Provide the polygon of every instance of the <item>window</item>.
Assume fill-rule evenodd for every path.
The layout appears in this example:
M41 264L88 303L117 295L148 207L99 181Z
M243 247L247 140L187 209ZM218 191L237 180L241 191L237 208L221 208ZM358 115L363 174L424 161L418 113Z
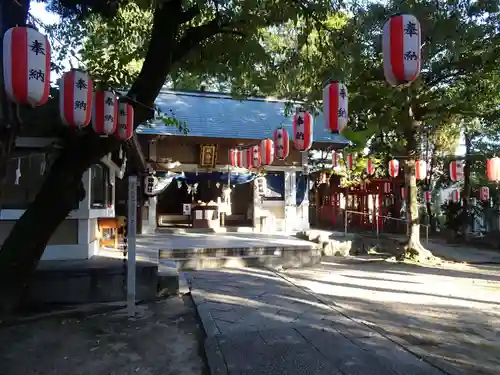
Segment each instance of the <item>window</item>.
M106 208L112 205L113 186L110 183L110 174L109 169L105 166L101 164L98 164L91 167L91 190L90 194L91 208Z

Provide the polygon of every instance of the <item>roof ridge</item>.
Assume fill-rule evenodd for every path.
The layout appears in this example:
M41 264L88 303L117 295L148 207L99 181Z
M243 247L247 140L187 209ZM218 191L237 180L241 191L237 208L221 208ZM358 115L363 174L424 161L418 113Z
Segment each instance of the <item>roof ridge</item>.
M271 97L264 97L254 96L242 98L236 98L231 96L231 94L217 92L207 91L187 90L183 90L161 89L160 94L169 94L179 96L185 96L207 98L225 99L229 100L242 101L265 102L278 103L285 103L290 102L296 104L302 103L298 101L291 101L287 99L283 99Z

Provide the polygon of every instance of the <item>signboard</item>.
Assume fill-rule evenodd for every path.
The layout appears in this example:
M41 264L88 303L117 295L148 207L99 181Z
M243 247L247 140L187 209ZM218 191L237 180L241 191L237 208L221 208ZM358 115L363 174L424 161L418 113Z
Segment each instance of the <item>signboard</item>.
M137 176L129 176L128 183L128 204L127 227L127 307L129 316L135 316L136 285L136 242L137 220Z
M183 215L190 216L191 214L191 204L189 203L183 203Z

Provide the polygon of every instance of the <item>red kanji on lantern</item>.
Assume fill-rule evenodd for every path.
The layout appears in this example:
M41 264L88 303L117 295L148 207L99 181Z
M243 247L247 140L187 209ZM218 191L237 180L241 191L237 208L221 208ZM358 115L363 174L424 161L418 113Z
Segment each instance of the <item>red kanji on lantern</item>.
M399 172L399 161L395 159L393 159L389 161L389 163L388 168L390 177L392 177L394 178L398 176Z
M333 150L332 153L332 168L337 168L339 166L340 154L335 150Z
M416 178L418 180L422 180L426 178L427 168L426 162L422 160L417 160L415 164L415 168Z
M68 72L64 73L60 80L60 115L63 123L72 127L84 127L88 125L91 119L93 95L93 81L86 72L77 69L73 69Z
M274 159L274 142L270 139L265 139L261 141L260 149L261 155L261 161L263 165L270 165L273 163Z
M5 90L9 99L16 103L34 106L42 105L46 103L49 97L50 87L50 69L51 49L47 37L32 27L27 26L10 28L5 32L3 42L3 74Z
M401 187L401 196L402 200L406 200L406 189L405 187Z
M459 202L460 200L460 192L457 190L453 190L450 195L450 198L452 202Z
M261 163L261 157L260 150L259 146L252 146L249 148L249 152L250 162L249 164L250 168L256 168L260 167Z
M494 181L496 182L500 181L500 158L496 157L487 160L487 176L490 181Z
M275 156L279 159L284 160L289 154L289 139L288 132L282 127L278 128L274 131L274 133Z
M127 140L131 138L133 134L134 128L134 109L132 105L122 101L119 105L118 125L117 127L116 134L119 138L123 140Z
M300 151L306 151L310 149L312 145L313 141L313 117L308 111L298 110L296 114L293 117L293 128L294 144L296 149Z
M326 129L333 133L339 133L346 127L348 119L348 94L346 86L344 84L337 81L333 81L325 86L323 92L323 113Z
M350 154L346 156L345 160L346 168L350 170L354 169L354 156Z
M366 171L368 175L370 175L374 174L375 170L375 164L373 160L369 159L367 159Z
M391 183L389 182L385 182L383 185L383 190L385 194L387 194L391 193Z
M425 191L424 194L424 198L425 202L431 202L432 200L432 195L431 191Z
M229 149L228 153L228 157L229 165L233 166L237 166L238 164L238 152L240 152L236 149Z
M450 162L449 168L450 178L453 181L459 181L463 180L464 176L464 162L462 161L455 161L457 160Z
M480 186L479 193L479 198L480 200L485 201L489 200L490 195L489 192L489 188L485 186L481 187Z
M421 67L421 29L420 24L416 17L409 14L399 14L391 17L385 24L383 30L383 38L382 42L384 75L388 83L393 86L411 83L417 78L420 73Z
M118 101L114 92L110 90L103 90L95 93L93 110L92 113L92 125L95 132L99 134L109 135L114 133L117 127L118 115Z

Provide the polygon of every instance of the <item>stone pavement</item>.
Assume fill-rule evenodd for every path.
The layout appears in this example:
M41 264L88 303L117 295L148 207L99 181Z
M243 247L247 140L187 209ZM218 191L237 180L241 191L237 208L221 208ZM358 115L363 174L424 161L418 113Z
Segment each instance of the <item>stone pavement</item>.
M344 315L338 310L319 301L317 297L295 286L275 272L261 269L246 268L242 269L225 269L193 272L189 275L192 286L192 296L207 335L205 348L211 374L280 375L308 374L369 375L441 375L446 373L409 352L401 346L367 326Z
M344 313L370 326L426 360L452 374L497 375L500 364L500 267L491 265L444 264L439 267L430 267L384 262L363 262L332 257L313 267L301 269L285 270L285 277L297 285L313 293L325 303L336 307Z

